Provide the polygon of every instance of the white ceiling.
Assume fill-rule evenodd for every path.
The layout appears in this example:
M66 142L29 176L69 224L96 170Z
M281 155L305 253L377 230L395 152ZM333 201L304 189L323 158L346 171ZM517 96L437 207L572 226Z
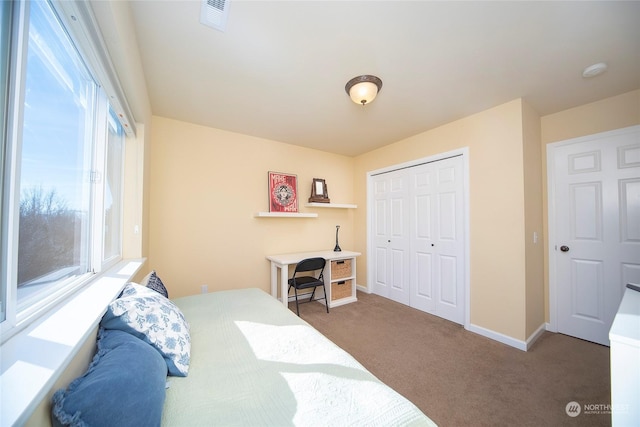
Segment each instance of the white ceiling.
M357 155L522 96L541 116L640 88L640 2L587 2L315 1L231 1L225 33L200 24L200 1L131 1L131 5L152 109L155 115L351 156ZM348 80L360 74L373 74L383 79L383 88L374 102L364 107L352 102L343 88ZM607 73L591 79L582 78L582 68L601 61L610 65Z

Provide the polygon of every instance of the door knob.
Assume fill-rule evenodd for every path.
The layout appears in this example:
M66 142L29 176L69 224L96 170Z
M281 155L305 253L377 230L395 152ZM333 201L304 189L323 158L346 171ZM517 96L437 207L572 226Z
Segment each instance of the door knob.
M564 245L560 247L560 250L563 252L567 252L571 249L568 246Z

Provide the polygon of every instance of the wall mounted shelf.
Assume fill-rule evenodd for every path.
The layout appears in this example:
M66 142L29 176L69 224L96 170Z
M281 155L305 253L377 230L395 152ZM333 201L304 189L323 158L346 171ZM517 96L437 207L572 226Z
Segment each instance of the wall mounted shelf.
M318 217L318 213L300 213L278 212L257 212L253 217L260 218L278 217L295 218L313 218Z
M306 206L304 207L309 207L334 208L338 208L353 209L357 208L357 205L353 204L347 204L325 203L308 203L304 205Z

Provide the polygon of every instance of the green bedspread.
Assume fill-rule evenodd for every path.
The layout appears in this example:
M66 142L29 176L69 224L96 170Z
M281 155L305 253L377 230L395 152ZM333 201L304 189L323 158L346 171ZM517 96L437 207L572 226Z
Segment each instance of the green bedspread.
M351 356L262 290L256 289L217 292L181 298L173 300L183 312L190 325L191 341L191 360L187 378L170 377L163 415L163 425L168 426L371 426L436 425L410 402L376 378Z

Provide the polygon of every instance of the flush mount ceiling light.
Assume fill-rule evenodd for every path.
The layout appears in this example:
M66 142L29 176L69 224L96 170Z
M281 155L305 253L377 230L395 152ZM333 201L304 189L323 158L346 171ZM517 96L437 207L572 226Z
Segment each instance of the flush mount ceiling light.
M380 78L370 75L362 75L353 78L347 82L345 89L354 103L364 105L370 103L375 99L382 86L382 82Z
M594 77L601 74L605 72L608 68L606 63L598 63L587 67L584 69L582 74L584 78L589 78Z

